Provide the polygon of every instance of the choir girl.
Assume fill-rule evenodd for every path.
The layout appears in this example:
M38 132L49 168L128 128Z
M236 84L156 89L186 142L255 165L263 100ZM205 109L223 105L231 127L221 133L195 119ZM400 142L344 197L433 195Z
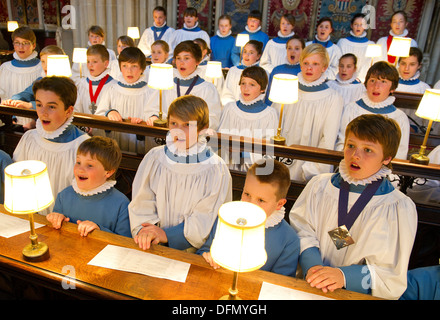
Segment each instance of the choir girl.
M215 34L210 40L211 52L211 59L214 61L221 61L223 69L228 69L233 66L231 57L232 51L235 46L235 38L232 34L231 27L232 29L232 21L230 16L226 15L219 16L218 25L218 29Z

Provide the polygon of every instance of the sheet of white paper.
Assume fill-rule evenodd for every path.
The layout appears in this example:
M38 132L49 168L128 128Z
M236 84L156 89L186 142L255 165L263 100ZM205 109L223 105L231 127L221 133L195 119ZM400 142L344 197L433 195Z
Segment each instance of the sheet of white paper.
M30 225L29 221L16 217L0 213L0 236L5 238L9 238L25 232L30 232ZM34 223L36 229L45 225Z
M259 300L335 300L330 298L323 296L305 292L303 291L288 288L280 286L265 282L264 281L259 296Z
M178 261L152 254L133 249L111 245L107 245L104 249L93 258L88 264L101 267L118 270L142 274L154 277L166 279L184 283L190 268L190 264Z

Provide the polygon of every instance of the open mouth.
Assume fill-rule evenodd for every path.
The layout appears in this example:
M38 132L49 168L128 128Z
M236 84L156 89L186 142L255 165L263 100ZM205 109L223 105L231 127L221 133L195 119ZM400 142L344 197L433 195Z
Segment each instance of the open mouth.
M361 169L360 166L355 163L351 163L350 165L350 169L354 170L356 171Z
M41 123L46 126L49 125L50 125L51 121L47 120L41 120Z
M79 176L78 174L77 179L82 182L85 181L89 180L88 179L88 177L83 176Z

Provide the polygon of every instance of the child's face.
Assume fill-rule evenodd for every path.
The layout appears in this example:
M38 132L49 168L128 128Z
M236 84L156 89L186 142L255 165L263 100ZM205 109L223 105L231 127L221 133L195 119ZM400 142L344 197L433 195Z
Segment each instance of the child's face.
M406 29L407 23L405 20L405 17L401 14L400 13L395 15L394 16L391 21L391 24L390 24L392 32L397 35L401 35L404 31Z
M317 28L317 35L319 40L324 41L328 38L333 30L329 21L323 21Z
M245 183L242 194L241 199L243 201L249 202L259 206L265 211L267 217L271 215L274 211L281 209L286 202L285 198L278 200L276 195L277 189L274 185L267 183L261 183L253 174L248 174L246 177Z
M153 11L153 17L155 25L159 27L163 25L164 24L166 20L166 16L165 16L164 12L160 11Z
M162 46L160 45L153 45L151 48L151 57L152 63L165 63L168 58L169 54L163 50Z
M421 67L416 56L408 56L410 57L402 58L400 59L399 64L398 70L401 78L405 80L411 79Z
M30 41L16 36L13 42L14 49L20 59L25 59L29 57L33 52L35 50L36 44L34 44Z
M383 147L379 142L373 142L360 139L350 132L346 139L344 151L344 158L350 177L361 180L369 177L379 171L382 165L388 165L391 160L391 156L384 160Z
M128 84L131 84L137 82L140 78L143 73L143 71L141 67L138 63L122 62L120 65L120 69L124 79Z
M107 171L99 160L87 153L88 154L77 154L76 161L74 167L74 175L79 189L86 191L95 189L105 183L109 177L111 177L115 170Z
M381 102L388 98L388 97L392 91L391 89L392 85L391 81L387 79L380 79L375 76L372 76L368 79L366 87L368 98L373 102L377 102L375 103Z
M339 75L342 81L350 80L353 76L356 70L356 67L352 58L351 57L348 57L340 59L339 66Z
M124 44L119 40L118 39L117 46L117 51L119 56L123 50L128 47L129 47L128 45Z
M242 56L243 64L246 66L251 66L258 62L261 56L256 49L252 44L246 44L243 49Z
M316 54L312 54L305 58L303 60L301 64L301 71L304 79L308 82L312 82L318 80L326 70L327 68L324 64L323 60L320 55Z
M66 111L64 104L58 95L53 92L40 89L36 93L36 109L39 120L40 120L44 130L48 132L52 132L56 130L65 123L68 118L72 115L73 111L73 106L69 106Z
M87 55L87 67L89 71L91 76L96 77L100 75L108 68L109 63L108 59L107 61L103 61L101 56L97 54L93 54L95 55Z
M249 31L254 32L252 31L256 31L260 26L261 22L259 19L253 18L248 18L247 20L247 24Z
M185 25L189 28L191 28L195 26L198 20L198 17L192 16L190 16L188 15L184 17L184 21Z
M365 30L366 28L366 23L364 18L360 17L359 17L357 18L356 18L351 26L352 31L355 36L361 36Z
M283 35L288 35L293 32L294 27L287 19L283 18L281 18L280 25L280 30Z
M47 74L47 58L49 54L43 54L45 55L40 55L40 59L43 70L46 76Z
M242 96L244 101L251 101L255 99L261 94L262 94L261 86L254 79L246 77L242 77L242 78L240 82L240 88Z
M287 45L287 59L290 64L297 64L299 61L300 56L302 52L302 45L300 41L296 39L292 39L294 40L289 41Z
M89 33L88 38L88 39L91 44L91 45L102 44L104 42L104 38L99 35L93 33Z
M228 34L232 27L229 21L230 20L224 19L221 20L220 19L218 24L219 30L221 35L226 36Z
M184 121L177 117L169 114L169 119L168 124L169 128L169 132L173 140L173 143L176 148L181 151L184 151L190 148L196 144L198 140L198 136L199 132L197 126L197 121Z
M188 76L193 73L196 69L198 64L197 61L191 53L189 52L182 51L177 55L175 59L176 65L177 70L179 71L180 75L184 77Z

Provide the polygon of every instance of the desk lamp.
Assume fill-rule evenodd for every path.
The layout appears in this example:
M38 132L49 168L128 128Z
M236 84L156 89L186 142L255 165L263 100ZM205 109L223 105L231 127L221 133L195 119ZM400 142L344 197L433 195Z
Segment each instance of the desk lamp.
M393 66L397 66L399 56L400 57L408 57L411 45L411 38L399 37L393 37L390 47L388 51L388 55L395 56L396 58Z
M371 60L370 67L373 65L373 59L382 55L382 49L381 45L373 44L369 44L366 51L365 56L372 59Z
M134 40L136 42L137 39L140 39L140 32L138 27L128 27L127 32L127 36L128 36Z
M6 210L14 214L28 214L30 223L30 236L31 244L27 245L22 251L23 257L26 261L35 262L43 261L49 258L49 248L44 242L38 242L38 237L35 231L33 214L49 207L54 201L46 164L40 161L35 161L31 160L17 162L10 165L5 168L5 201L4 206Z
M223 204L219 210L217 228L210 252L213 259L218 265L234 272L233 282L228 294L220 298L223 300L239 300L237 287L238 275L239 272L248 272L256 270L260 268L266 263L267 257L265 249L265 227L266 215L263 209L256 205L248 202L236 201Z
M415 114L419 117L430 120L426 131L423 143L418 154L413 154L410 159L410 162L413 163L427 165L429 164L429 158L425 154L427 141L432 127L433 121L440 122L440 89L427 89L424 94L417 110Z
M13 32L17 29L19 28L18 22L16 21L8 21L7 24L7 28L8 32Z
M87 63L87 49L85 48L74 48L72 61L75 63L78 63L80 68L80 78L82 78L82 65L83 63Z
M236 41L236 46L239 46L240 48L240 64L242 64L242 52L243 48L249 40L249 34L237 34Z
M162 96L162 90L168 90L173 88L174 86L173 68L172 65L168 64L153 63L150 67L150 70L148 84L149 88L158 89L160 94L160 100L159 119L154 120L154 126L159 127L167 127L167 120L163 119Z
M70 58L66 55L49 55L47 58L47 76L58 76L71 77L72 75L69 59Z
M208 61L207 65L206 72L205 76L208 77L212 79L212 83L214 84L215 79L223 77L222 68L221 62L215 61Z
M273 78L270 90L269 99L272 102L281 104L279 119L279 125L277 131L277 135L271 138L274 144L281 145L285 145L286 139L281 136L281 132L282 120L284 104L292 104L298 101L298 77L290 74L276 74Z

